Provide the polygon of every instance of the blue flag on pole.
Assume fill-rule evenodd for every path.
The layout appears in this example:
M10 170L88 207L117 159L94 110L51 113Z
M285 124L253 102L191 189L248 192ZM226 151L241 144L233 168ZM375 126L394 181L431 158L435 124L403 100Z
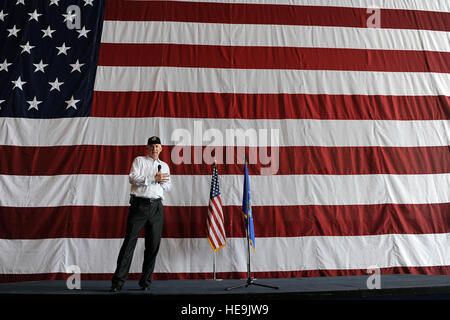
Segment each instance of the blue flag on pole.
M254 251L255 251L255 236L254 229L252 212L251 205L250 188L247 163L246 161L244 168L245 173L244 174L243 202L242 209L244 215L247 233L249 239Z

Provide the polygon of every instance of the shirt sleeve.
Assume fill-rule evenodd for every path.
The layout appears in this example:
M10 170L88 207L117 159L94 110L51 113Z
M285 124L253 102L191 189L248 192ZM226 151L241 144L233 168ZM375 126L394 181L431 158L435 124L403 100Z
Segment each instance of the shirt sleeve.
M170 176L170 170L167 164L165 162L164 165L164 170L163 168L162 172L165 173L169 174L169 180L166 182L161 184L162 189L165 191L170 191L172 188L172 184Z
M129 180L130 184L138 186L147 186L148 184L147 177L143 176L141 160L140 162L139 158L135 158L132 164L129 176Z

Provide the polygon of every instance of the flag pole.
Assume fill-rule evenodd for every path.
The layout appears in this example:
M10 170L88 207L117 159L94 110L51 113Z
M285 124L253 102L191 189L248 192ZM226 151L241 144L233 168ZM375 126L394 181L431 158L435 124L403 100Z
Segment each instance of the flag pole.
M217 250L213 250L213 280L217 281L216 272L216 254ZM217 166L217 161L218 160L214 159L214 166Z
M213 251L213 280L216 280L216 253L217 252Z
M246 230L247 238L247 255L248 259L247 268L247 273L248 279L251 279L251 270L250 249L250 235L249 224L250 226L248 219L247 221L247 226Z
M213 254L213 280L216 280L216 252L214 249ZM215 158L214 160L214 164L216 167L217 163L217 161Z
M255 278L251 277L251 263L250 242L250 225L249 212L247 212L247 225L246 229L247 243L247 255L248 259L247 264L247 281L241 285L225 288L227 291L243 287L249 287L250 285L254 285L269 288L275 289L279 289L280 288L276 286L272 286L258 283L255 282ZM245 163L247 164L246 160L244 159Z

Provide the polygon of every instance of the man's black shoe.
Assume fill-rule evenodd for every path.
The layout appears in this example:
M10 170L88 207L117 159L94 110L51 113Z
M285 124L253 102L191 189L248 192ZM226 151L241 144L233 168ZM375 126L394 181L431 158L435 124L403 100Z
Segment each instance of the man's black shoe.
M151 283L152 282L144 284L139 283L140 289L144 291L146 291L150 289Z
M110 292L118 292L120 291L122 287L117 285L113 285L110 290Z

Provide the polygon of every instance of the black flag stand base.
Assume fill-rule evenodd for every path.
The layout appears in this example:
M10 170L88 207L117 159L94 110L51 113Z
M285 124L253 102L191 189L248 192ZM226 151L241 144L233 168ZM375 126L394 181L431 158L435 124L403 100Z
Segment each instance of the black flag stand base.
M229 291L231 290L240 288L245 286L246 288L250 286L250 285L254 285L263 287L275 289L279 289L279 287L273 286L257 283L255 281L256 279L249 277L247 280L247 282L237 286L231 287L226 288L225 290Z
M274 289L278 289L280 288L276 286L272 286L258 283L255 282L256 279L252 277L251 276L250 256L250 242L248 234L248 229L247 232L247 246L248 256L247 273L248 277L246 282L240 285L226 288L224 289L228 291L235 289L237 289L243 287L250 287L248 286L253 285Z

